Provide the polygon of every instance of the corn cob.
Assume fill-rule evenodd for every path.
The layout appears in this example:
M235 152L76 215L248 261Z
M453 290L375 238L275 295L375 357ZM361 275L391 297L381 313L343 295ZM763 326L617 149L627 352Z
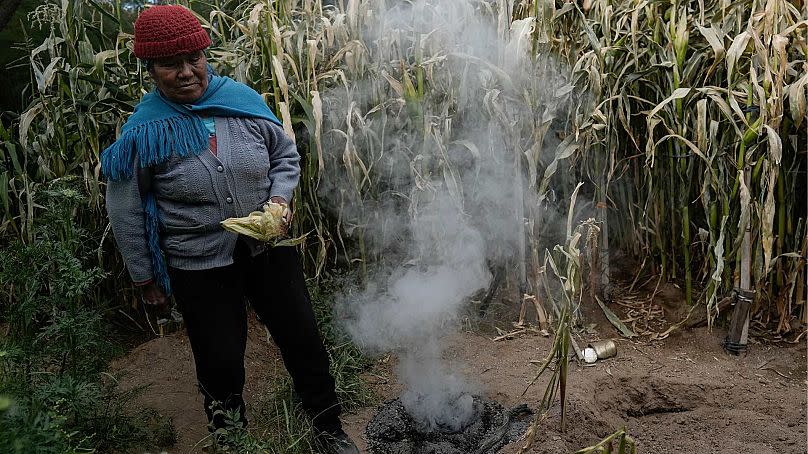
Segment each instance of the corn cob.
M251 212L247 217L233 218L229 218L221 222L224 229L229 231L247 236L265 242L272 242L286 234L287 228L287 223L283 216L286 207L273 202L269 202L263 205L263 211L257 211Z

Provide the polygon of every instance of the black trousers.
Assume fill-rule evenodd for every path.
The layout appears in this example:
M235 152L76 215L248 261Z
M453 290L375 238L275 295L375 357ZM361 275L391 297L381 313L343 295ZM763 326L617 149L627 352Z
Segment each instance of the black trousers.
M274 341L279 348L286 368L291 375L296 392L316 429L329 432L340 430L339 415L341 411L335 391L335 382L329 371L329 357L319 335L297 250L292 247L277 247L251 258L245 243L239 241L232 266L193 271L170 268L169 272L176 301L183 316L195 361L198 385L204 397L205 411L214 428L224 426L224 415L216 410L240 410L242 421L246 422L244 402L242 395L245 381L244 359L247 335L246 299L250 302L259 319L266 325Z

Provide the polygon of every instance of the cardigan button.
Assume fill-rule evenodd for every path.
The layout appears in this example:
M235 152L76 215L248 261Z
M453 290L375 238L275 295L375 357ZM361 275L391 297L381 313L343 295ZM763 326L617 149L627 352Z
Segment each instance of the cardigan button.
M223 166L220 165L215 169L219 172L223 172L224 170Z
M232 197L227 197L226 200L227 203L233 203L233 201Z

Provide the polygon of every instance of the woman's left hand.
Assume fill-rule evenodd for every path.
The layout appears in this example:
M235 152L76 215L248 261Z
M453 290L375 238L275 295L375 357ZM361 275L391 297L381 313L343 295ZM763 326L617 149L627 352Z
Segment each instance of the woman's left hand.
M291 224L293 216L292 211L287 202L283 197L279 196L274 196L269 200L272 202L284 206L283 219L286 224L287 228Z

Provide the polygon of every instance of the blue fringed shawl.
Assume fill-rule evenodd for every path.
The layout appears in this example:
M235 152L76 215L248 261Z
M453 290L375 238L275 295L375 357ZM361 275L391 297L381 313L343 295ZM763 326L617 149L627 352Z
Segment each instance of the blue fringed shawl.
M101 169L106 178L115 182L132 178L135 173L134 159L137 154L139 168L146 168L165 162L173 154L180 156L196 155L208 149L209 133L197 112L209 116L250 117L266 119L282 126L278 119L255 90L229 78L210 73L208 88L201 98L192 104L178 104L167 100L157 89L145 95L121 129L120 137L101 154ZM145 215L145 226L155 279L168 295L171 291L165 261L160 245L160 220L155 196L150 192L145 194L142 201Z

